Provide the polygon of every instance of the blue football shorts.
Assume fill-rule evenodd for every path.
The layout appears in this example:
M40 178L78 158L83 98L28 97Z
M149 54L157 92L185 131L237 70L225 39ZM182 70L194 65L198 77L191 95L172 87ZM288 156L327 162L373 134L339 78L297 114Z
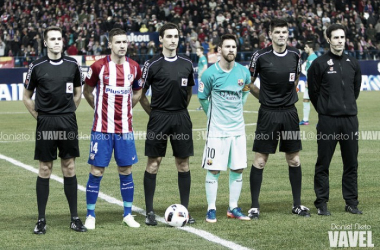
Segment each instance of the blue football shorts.
M133 132L129 133L116 134L114 133L105 133L92 131L91 134L90 152L88 162L90 164L97 167L108 167L113 151L115 160L118 166L122 167L126 166L130 166L138 162Z

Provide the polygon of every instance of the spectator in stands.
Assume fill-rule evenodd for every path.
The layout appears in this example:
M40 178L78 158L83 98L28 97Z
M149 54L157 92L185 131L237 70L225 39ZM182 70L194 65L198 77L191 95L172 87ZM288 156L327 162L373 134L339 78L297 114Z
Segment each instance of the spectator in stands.
M365 35L366 33L366 38L371 40L374 41L376 36L376 31L372 24L369 24L369 26L366 30Z
M156 46L154 42L155 41L150 41L148 44L147 48L148 50L147 54L148 54L147 60L148 59L149 59L153 57L156 53Z
M142 24L140 30L138 30L142 33L148 32L148 29L145 24Z
M84 37L82 37L83 32L80 32L77 39L76 40L77 47L78 51L78 55L85 55L86 50L85 46L86 48L86 42Z
M147 60L148 49L146 45L147 44L143 42L141 43L140 44L139 50L140 58L139 63L142 64Z
M210 48L209 45L208 37L206 36L204 40L201 44L201 45L203 48L203 52L206 56L208 53Z
M0 57L4 56L5 54L5 44L1 37L0 38Z
M92 49L93 55L101 55L102 49L99 43L99 41L95 41L94 46L93 44Z
M337 1L296 1L297 5L286 4L282 1L244 1L240 3L232 0L222 1L195 1L185 0L178 2L173 2L161 0L157 6L152 6L152 2L147 0L122 2L114 0L85 2L77 2L66 0L56 0L47 4L43 1L41 7L38 1L21 1L10 9L8 5L0 6L0 14L2 18L2 27L7 34L0 33L6 46L4 53L8 55L9 50L14 57L14 51L19 51L21 44L33 46L39 56L47 53L43 46L41 52L35 45L35 32L41 34L47 26L59 24L63 29L64 44L68 47L79 38L79 33L86 39L84 48L87 48L92 32L94 30L94 42L98 41L104 50L108 45L108 41L104 39L108 31L116 25L122 26L126 31L138 32L144 23L149 31L157 31L163 23L176 17L184 37L189 33L202 43L204 39L202 33L198 39L199 29L203 29L203 33L209 37L209 45L211 52L218 43L217 37L227 32L237 33L237 26L242 37L247 33L251 39L251 47L256 43L261 44L265 39L270 18L274 16L286 18L291 25L289 29L290 33L290 38L294 38L302 42L311 36L320 36L313 39L323 40L323 31L332 23L340 22L347 27L346 35L352 43L357 34L371 40L374 46L378 45L380 38L380 26L378 1L350 1L345 0ZM263 40L259 42L254 39L255 33ZM17 39L18 29L21 33L21 37ZM81 50L80 54L86 54L87 50ZM308 2L314 2L315 7ZM214 30L217 34L214 39ZM78 48L82 47L78 42Z
M199 46L200 48L200 44L198 40L196 40L193 36L190 40L190 44L191 50L190 59L191 57L192 62L196 62L196 51Z
M69 55L78 55L78 51L75 41L69 48L68 46L67 53Z

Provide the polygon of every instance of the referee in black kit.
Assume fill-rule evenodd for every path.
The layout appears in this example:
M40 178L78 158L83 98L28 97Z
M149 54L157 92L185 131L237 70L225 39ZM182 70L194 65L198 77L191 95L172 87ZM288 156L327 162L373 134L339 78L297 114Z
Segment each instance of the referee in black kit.
M272 41L272 45L253 54L249 68L252 75L251 87L251 92L259 101L261 105L259 111L253 149L255 152L255 158L251 169L250 178L251 197L252 201L251 208L248 212L249 217L253 219L258 219L260 214L259 205L259 197L263 175L263 170L266 164L270 154L275 154L279 140L280 142L279 150L285 153L286 160L289 167L289 176L293 197L293 202L292 213L301 216L310 217L309 209L301 204L301 196L302 176L299 152L302 148L301 141L299 135L299 118L295 104L298 100L296 89L298 83L300 71L300 54L298 50L287 45L287 41L289 34L287 21L279 19L272 19L270 26L269 35ZM253 84L258 76L260 77L260 89ZM291 134L297 138L289 138L286 133Z
M53 161L57 159L57 147L59 150L59 156L61 159L61 167L64 178L64 192L68 201L71 215L71 221L70 228L79 232L88 231L83 225L77 214L77 179L75 173L75 157L79 157L79 148L77 136L78 132L77 123L75 113L81 99L81 91L82 79L81 70L75 59L70 57L62 56L63 45L61 28L52 26L48 28L44 31L44 44L47 48L47 55L37 60L30 64L24 86L23 102L28 110L37 121L35 153L34 159L39 161L39 171L37 179L36 188L38 211L38 221L34 229L35 234L46 234L46 222L45 213L49 192L49 180L52 173ZM36 88L36 93L35 102L31 99Z
M145 155L148 156L148 160L144 177L144 186L146 209L146 224L153 226L157 225L153 208L153 201L156 185L156 179L158 171L162 158L166 155L167 141L170 140L175 158L175 163L178 173L178 184L181 204L188 208L191 180L189 165L189 157L193 155L192 124L187 108L192 94L192 86L194 86L193 66L191 60L187 57L177 55L176 52L178 46L179 32L177 25L170 23L166 23L161 28L159 32L159 39L163 46L163 53L145 62L143 69L143 91L140 103L149 116L149 121L147 127L147 136L145 146ZM150 104L146 96L146 93L150 86L152 95ZM195 221L190 215L189 224L195 223Z
M358 154L358 128L357 107L356 100L359 96L361 84L361 69L356 59L348 56L343 53L345 45L345 28L339 24L333 24L326 29L326 36L327 40L330 45L330 51L315 60L312 64L308 71L309 96L312 103L318 114L319 118L317 127L318 141L318 158L315 166L314 187L316 195L315 207L316 205L319 215L331 215L327 208L327 203L329 199L329 166L335 150L338 141L340 145L343 164L342 191L343 197L346 203L345 210L350 213L355 214L363 214L358 208L358 188L357 184Z

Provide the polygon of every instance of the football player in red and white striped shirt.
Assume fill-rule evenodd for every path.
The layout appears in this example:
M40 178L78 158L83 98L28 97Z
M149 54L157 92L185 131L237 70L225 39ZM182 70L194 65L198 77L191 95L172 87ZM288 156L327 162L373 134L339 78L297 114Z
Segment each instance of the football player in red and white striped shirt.
M132 165L138 162L133 134L132 121L132 109L138 102L141 96L141 70L138 63L126 57L127 49L128 45L127 36L124 30L116 28L109 31L109 46L111 50L111 54L95 62L90 68L87 75L86 82L83 93L87 101L94 110L94 121L91 133L91 137L90 154L88 162L91 166L89 177L86 190L87 210L87 215L85 226L89 229L95 229L95 207L100 187L100 182L103 176L105 168L109 165L113 150L118 168L120 180L120 186L124 207L124 215L123 222L130 227L138 227L141 225L136 222L131 214L132 205L134 193L134 185L132 175ZM96 87L96 98L93 92Z

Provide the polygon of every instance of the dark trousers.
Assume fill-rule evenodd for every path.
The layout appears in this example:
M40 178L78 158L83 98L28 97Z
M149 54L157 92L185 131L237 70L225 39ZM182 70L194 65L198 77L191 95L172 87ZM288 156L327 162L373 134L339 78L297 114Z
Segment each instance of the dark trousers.
M318 158L315 166L314 187L316 198L315 205L317 208L329 201L329 168L337 143L339 142L341 149L341 153L343 164L342 189L343 197L347 205L358 205L358 199L357 173L358 163L357 159L358 153L358 121L357 116L350 116L338 117L319 115L319 119L317 127L318 139Z

